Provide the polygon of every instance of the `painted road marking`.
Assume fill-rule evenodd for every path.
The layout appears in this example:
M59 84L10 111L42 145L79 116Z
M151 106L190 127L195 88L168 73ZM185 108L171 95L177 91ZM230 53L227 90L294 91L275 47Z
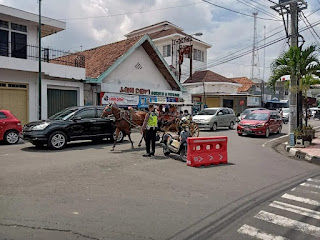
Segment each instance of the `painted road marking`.
M265 240L286 240L288 239L281 236L277 236L264 232L261 230L245 224L239 229L238 230L239 233L251 236L252 237L254 237L258 239Z
M320 192L311 191L303 189L297 188L294 189L290 191L295 191L303 193L320 194Z
M287 193L280 197L287 199L292 200L299 202L305 203L310 205L319 206L320 206L320 202L318 201L307 198L299 197L294 195L288 194Z
M318 179L314 179L310 178L306 180L308 181L312 181L313 182L320 183L320 180Z
M320 237L320 227L319 227L302 222L298 221L285 217L271 213L264 211L260 211L256 216L255 214L255 218L271 223L281 226L293 229L307 234L312 235L316 237Z
M273 201L269 206L280 209L295 213L305 216L313 218L320 220L320 212L297 206L281 202L277 201Z
M272 139L268 141L263 144L262 143L262 147L264 147L269 143L277 140L282 138L287 137L290 135L288 134L277 138ZM320 126L316 127L313 128L316 129L320 128Z
M318 185L306 183L302 183L299 185L307 187L311 187L315 188L320 189L320 186Z

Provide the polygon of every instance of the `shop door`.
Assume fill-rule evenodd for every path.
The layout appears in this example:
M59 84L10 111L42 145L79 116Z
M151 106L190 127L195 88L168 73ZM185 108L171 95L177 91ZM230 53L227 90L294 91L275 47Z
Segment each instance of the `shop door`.
M52 89L48 89L47 92L48 117L52 116L54 114L68 107L77 106L77 91L75 90L70 90Z
M27 84L15 83L6 83L0 82L0 109L7 110L8 110L12 113L20 120L22 125L26 124L28 121L28 86Z
M235 101L228 99L223 99L223 107L225 107L233 109L233 102Z

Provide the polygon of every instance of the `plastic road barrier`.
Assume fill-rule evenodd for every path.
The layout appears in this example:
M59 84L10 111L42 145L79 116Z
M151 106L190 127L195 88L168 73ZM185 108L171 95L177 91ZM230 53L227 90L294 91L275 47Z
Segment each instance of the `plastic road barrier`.
M189 137L187 140L188 147L187 154L187 165L189 166L196 167L212 165L216 165L222 163L226 164L228 162L227 147L228 138L225 136L217 136L213 137Z

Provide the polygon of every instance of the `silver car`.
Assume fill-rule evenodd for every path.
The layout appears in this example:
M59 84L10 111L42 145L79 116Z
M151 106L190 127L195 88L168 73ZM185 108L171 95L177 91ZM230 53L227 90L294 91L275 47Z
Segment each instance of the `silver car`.
M193 121L197 123L200 128L209 128L214 131L219 127L228 127L231 129L233 129L236 122L236 118L235 114L233 110L229 108L206 108L193 117Z

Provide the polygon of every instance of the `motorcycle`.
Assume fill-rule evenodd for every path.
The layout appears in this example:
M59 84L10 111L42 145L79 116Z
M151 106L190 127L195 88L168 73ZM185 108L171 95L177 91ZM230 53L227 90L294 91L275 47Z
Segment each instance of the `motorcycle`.
M163 148L163 152L165 156L169 156L172 152L173 153L181 156L182 161L186 162L187 160L187 137L191 137L191 133L185 129L180 133L180 137L179 135L173 135L169 133L165 133L163 136L162 141L161 143Z

